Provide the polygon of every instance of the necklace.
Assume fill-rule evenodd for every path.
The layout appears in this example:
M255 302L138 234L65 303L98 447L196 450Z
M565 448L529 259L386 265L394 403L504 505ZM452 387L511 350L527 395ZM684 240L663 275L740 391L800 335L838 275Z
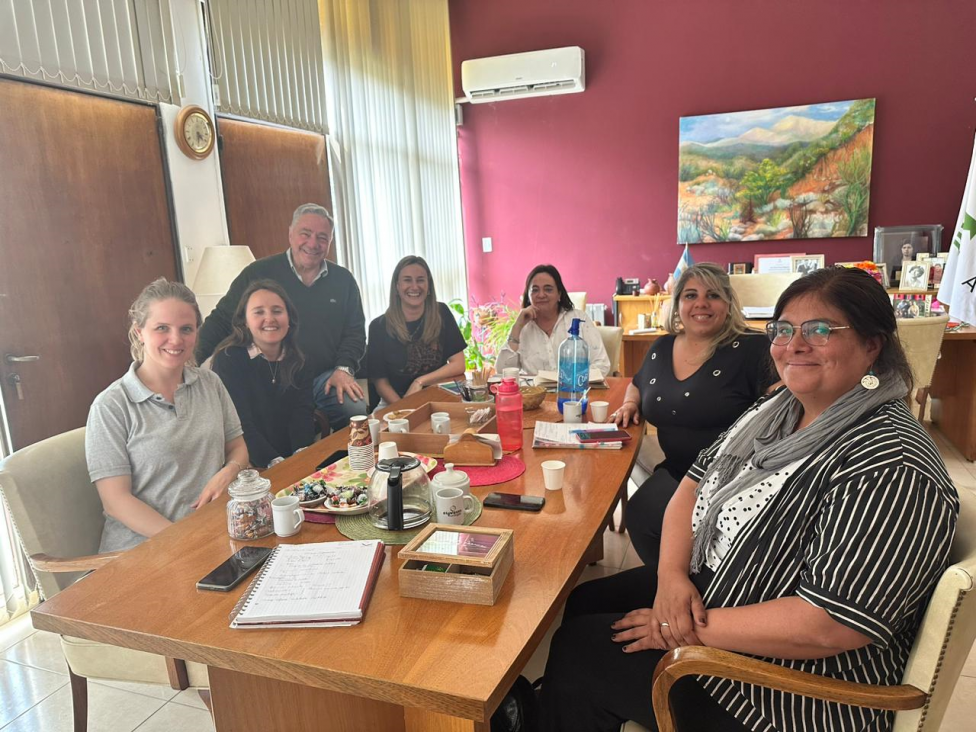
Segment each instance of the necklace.
M266 360L269 370L271 373L272 378L271 380L273 385L276 384L276 378L280 362L275 360L273 367L271 362Z

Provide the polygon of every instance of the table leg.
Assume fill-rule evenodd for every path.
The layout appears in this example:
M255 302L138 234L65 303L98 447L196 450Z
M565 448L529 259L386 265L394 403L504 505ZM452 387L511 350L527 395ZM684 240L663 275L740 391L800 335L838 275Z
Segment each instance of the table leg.
M976 341L944 340L941 347L941 357L937 364L930 390L930 397L941 400L941 415L938 426L947 439L970 461L976 460L976 381L973 377L972 364L976 362Z

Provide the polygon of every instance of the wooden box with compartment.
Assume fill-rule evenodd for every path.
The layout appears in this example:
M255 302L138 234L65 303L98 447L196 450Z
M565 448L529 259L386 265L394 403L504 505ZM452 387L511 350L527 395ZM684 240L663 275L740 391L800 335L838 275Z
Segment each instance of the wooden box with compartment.
M511 529L485 528L439 524L429 524L399 552L399 557L405 560L398 571L399 594L404 597L484 605L493 605L497 599L514 560L514 533Z
M445 447L450 440L450 436L464 433L467 429L473 429L479 433L497 433L494 403L430 402L414 410L390 410L383 415L380 440L395 442L399 451L407 451L437 457L443 457ZM431 415L437 413L447 413L451 420L446 434L433 434L431 423ZM409 431L405 433L391 433L387 418L402 413L402 418L409 422ZM471 417L481 410L489 410L482 413L486 418L475 424L471 424Z

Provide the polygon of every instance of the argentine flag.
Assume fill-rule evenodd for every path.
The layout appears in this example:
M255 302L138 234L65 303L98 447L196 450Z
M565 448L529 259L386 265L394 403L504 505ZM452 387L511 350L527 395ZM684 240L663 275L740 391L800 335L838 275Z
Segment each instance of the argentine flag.
M696 264L691 256L687 243L685 245L684 251L677 264L674 273L674 278L676 282L679 279L684 270Z
M960 211L953 234L948 258L938 293L936 298L949 308L951 318L965 323L976 324L976 238L976 144L974 150Z

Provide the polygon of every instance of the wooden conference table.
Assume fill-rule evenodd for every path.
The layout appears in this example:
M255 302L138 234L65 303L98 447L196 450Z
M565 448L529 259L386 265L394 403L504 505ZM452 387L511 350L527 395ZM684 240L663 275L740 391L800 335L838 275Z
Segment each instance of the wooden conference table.
M325 629L230 630L228 616L245 585L227 593L197 591L194 583L244 544L227 537L224 497L170 527L39 606L31 613L36 628L208 664L215 723L217 731L320 730L403 732L487 731L489 718L541 640L583 568L583 558L594 539L599 541L620 488L626 481L639 447L642 428L631 428L633 439L621 450L532 450L530 429L525 429L522 456L528 469L522 476L503 485L471 489L479 498L494 490L546 496L546 505L540 514L486 508L476 525L514 528L515 561L497 603L491 607L401 598L397 591L398 547L390 547L364 623L356 627ZM276 491L311 473L323 458L346 445L348 430L340 431L265 472ZM250 544L265 545L344 540L333 525L306 523L296 537L280 540L273 536ZM568 463L563 491L545 492L539 463L556 458ZM435 387L407 398L397 407L456 399ZM615 408L621 403L627 380L613 379L609 391L597 392Z

